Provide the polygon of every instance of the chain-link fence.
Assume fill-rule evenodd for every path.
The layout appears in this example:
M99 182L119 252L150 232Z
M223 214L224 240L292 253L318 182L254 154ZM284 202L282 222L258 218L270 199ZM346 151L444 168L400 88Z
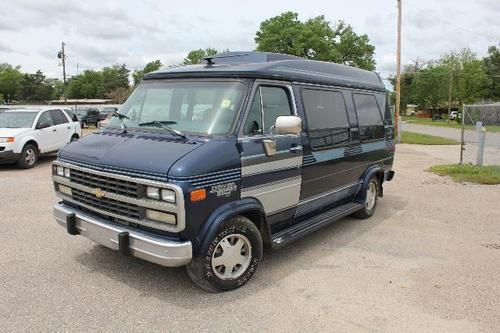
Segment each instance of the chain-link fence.
M462 115L456 115L461 118L462 127L461 132L461 147L460 162L465 164L470 163L476 165L500 165L500 103L495 104L475 105L464 105Z

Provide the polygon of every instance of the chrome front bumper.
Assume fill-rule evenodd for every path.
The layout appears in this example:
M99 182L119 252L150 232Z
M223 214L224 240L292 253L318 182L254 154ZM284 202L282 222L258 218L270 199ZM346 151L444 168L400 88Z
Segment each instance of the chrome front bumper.
M164 266L171 267L182 266L188 264L192 258L192 245L190 241L178 242L165 239L161 237L154 237L143 234L125 226L118 226L110 223L105 220L84 213L62 203L55 204L53 211L55 219L60 225L65 227L68 231L73 230L70 234L79 234L113 250L118 250L124 254L129 254L135 257ZM68 220L71 224L68 228Z

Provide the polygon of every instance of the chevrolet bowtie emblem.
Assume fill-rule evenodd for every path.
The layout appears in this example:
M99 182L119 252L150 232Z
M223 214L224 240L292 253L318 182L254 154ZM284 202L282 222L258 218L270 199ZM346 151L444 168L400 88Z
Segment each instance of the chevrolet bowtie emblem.
M94 191L95 196L98 198L103 198L106 194L106 192L99 188L96 188Z

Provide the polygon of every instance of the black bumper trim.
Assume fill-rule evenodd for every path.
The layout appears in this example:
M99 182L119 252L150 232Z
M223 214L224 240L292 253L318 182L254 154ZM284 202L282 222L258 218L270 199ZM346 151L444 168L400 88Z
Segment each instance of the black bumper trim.
M0 151L0 163L9 162L16 162L20 159L21 155L21 153L14 153L13 150L7 150L3 151Z
M118 234L118 238L119 250L120 253L125 256L129 256L130 254L130 249L129 247L130 243L129 238L129 234L127 231L123 231Z
M78 235L79 233L79 231L76 225L76 215L75 213L71 213L67 215L66 216L66 221L67 233L71 235Z

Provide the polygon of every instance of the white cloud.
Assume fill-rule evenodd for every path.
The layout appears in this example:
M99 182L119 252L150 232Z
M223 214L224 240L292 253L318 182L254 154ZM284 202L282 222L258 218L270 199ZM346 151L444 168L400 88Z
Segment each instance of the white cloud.
M227 0L176 2L163 2L151 0L136 1L128 0L118 1L16 0L2 3L3 18L0 22L0 61L22 66L25 71L42 70L50 76L61 77L61 71L56 56L62 40L67 43L68 71L70 75L76 74L76 64L79 63L79 70L97 68L118 63L126 63L130 69L140 68L148 61L159 59L166 65L180 63L185 55L192 49L214 47L218 49L247 50L255 48L254 38L260 22L285 11L297 11L301 20L322 14L332 22L341 19L352 25L357 33L367 33L370 40L376 47L377 70L385 77L395 71L396 32L396 1L353 0L348 2L341 0L289 0L285 2L276 0L258 0L247 2ZM403 9L403 64L418 58L426 60L434 58L451 49L470 47L480 56L485 55L489 45L497 44L500 40L500 0L479 0L474 2L463 0L437 2L433 0L406 0Z

